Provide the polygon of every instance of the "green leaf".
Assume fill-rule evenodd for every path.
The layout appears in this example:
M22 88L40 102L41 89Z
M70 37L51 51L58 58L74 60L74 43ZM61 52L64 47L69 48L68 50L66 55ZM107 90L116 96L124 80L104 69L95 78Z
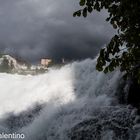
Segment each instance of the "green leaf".
M111 73L114 69L115 68L111 65L109 65L109 70Z
M81 15L81 10L77 11L77 16L80 17Z
M73 15L73 17L76 17L77 16L77 12L74 12Z
M105 19L107 20L105 21L109 21L110 19L110 17L109 17Z
M103 68L100 66L96 66L96 69L99 71L103 71Z
M76 16L80 17L81 15L81 10L79 10L73 13L73 17L77 17Z
M117 29L117 25L114 23L113 24L113 28L116 29Z
M87 17L87 8L86 6L83 10L83 17Z
M97 0L94 6L94 8L98 11L100 11L100 6L98 1Z
M100 57L103 58L104 58L105 49L104 48L100 50Z
M85 0L80 0L79 4L80 6L84 6L85 4Z
M90 14L93 10L92 6L88 6L88 11Z
M107 66L104 70L104 72L105 74L109 72L109 70Z

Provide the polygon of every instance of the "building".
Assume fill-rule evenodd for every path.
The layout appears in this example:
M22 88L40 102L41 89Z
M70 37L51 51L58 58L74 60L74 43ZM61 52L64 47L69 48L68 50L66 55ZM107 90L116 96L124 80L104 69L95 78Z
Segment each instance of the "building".
M45 67L49 67L47 66L53 61L50 59L45 58L41 59L41 65Z

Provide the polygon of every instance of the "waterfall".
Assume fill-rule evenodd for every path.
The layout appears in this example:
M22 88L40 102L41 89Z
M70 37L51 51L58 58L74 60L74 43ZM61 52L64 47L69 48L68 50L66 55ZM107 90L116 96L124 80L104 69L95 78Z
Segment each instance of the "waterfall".
M120 105L117 100L115 93L117 92L118 84L120 80L121 76L120 72L116 70L116 71L106 75L106 74L96 71L96 59L87 59L80 62L75 62L66 65L60 68L50 68L46 73L38 75L33 76L29 75L24 75L12 74L0 73L0 133L23 133L25 136L25 140L96 140L140 140L140 119L137 114L135 109L133 107L125 105Z

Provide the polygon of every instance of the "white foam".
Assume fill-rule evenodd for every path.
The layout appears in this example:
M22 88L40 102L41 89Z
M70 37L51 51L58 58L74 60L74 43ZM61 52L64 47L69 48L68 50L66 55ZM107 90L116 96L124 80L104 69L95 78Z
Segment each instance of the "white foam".
M41 111L39 116L37 116L33 122L17 131L24 133L26 136L25 140L56 140L68 140L67 131L80 122L86 119L93 118L96 111L100 110L100 108L109 108L111 105L111 103L114 99L113 95L116 92L117 84L120 78L120 73L117 71L114 73L106 75L102 73L96 71L95 67L96 65L96 60L87 59L87 60L80 62L76 62L67 65L59 69L52 68L45 74L40 75L36 76L27 76L4 74L0 74L0 113L1 119L6 113L10 112L19 113L25 110L32 106L36 103L45 103L46 105ZM110 139L113 137L108 135L112 134L113 136L113 132L109 130L106 134L103 134L103 140Z

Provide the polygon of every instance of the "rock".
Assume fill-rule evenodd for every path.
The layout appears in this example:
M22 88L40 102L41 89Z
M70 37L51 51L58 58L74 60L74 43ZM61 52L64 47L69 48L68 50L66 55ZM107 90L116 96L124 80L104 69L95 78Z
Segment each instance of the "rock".
M109 107L105 112L105 110L101 110L99 114L99 111L94 118L88 119L85 120L79 123L70 130L69 136L71 140L111 140L123 140L134 139L135 135L135 133L133 129L134 123L135 114L131 113L133 112L132 109L126 108L121 109L117 108L114 107L114 111L112 108L110 111Z

